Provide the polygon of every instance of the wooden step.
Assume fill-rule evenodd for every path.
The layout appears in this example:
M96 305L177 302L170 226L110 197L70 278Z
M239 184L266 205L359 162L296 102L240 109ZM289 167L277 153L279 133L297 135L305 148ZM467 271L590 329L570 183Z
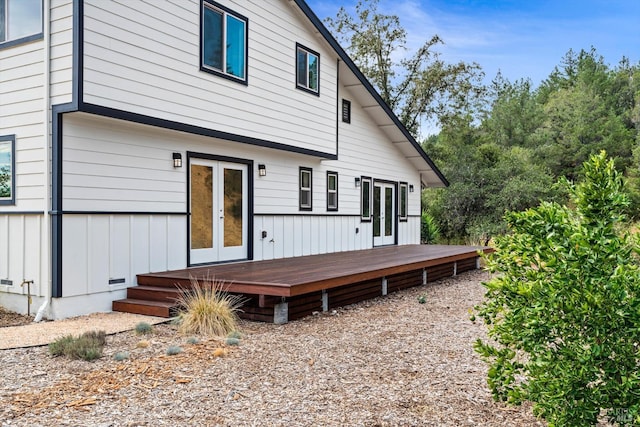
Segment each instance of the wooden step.
M167 301L153 301L133 299L128 298L121 300L113 301L112 306L113 311L125 312L167 318L172 317L177 306L175 303Z
M180 291L176 288L153 286L138 285L138 286L129 287L127 290L127 298L129 299L155 301L167 301L175 304L176 299L180 297Z

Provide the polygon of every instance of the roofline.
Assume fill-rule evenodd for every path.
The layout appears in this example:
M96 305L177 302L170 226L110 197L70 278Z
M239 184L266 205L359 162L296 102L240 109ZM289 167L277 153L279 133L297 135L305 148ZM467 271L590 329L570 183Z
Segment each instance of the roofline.
M362 84L383 109L408 140L441 180L445 186L449 186L449 182L440 171L415 139L364 75L317 16L307 4L305 0L293 0L300 9L307 17L325 39L354 74Z

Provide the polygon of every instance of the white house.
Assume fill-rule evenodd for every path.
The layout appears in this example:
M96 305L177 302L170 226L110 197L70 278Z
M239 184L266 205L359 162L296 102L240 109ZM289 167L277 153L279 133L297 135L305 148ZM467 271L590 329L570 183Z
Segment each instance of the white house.
M110 310L112 301L124 297L127 288L136 284L136 274L240 260L259 260L420 243L420 187L446 186L446 180L303 0L0 0L0 305L19 312L38 311L49 319Z

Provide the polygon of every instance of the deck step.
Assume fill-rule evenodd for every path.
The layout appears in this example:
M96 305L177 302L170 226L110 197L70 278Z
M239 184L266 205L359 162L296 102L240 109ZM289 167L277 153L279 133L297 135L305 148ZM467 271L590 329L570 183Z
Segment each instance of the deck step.
M177 303L166 301L152 301L127 298L127 299L113 301L112 306L112 310L122 312L147 315L167 318L172 317L177 306Z
M160 286L155 286L140 285L136 286L130 287L127 290L127 298L129 299L151 301L161 301L175 303L180 296L180 291L177 287L172 288Z

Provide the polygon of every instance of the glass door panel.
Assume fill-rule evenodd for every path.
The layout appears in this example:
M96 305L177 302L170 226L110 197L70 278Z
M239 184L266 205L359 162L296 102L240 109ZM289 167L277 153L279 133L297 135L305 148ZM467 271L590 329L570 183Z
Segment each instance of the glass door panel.
M243 175L242 170L224 168L224 175L224 247L242 246L243 242L243 207L244 203L243 196Z

